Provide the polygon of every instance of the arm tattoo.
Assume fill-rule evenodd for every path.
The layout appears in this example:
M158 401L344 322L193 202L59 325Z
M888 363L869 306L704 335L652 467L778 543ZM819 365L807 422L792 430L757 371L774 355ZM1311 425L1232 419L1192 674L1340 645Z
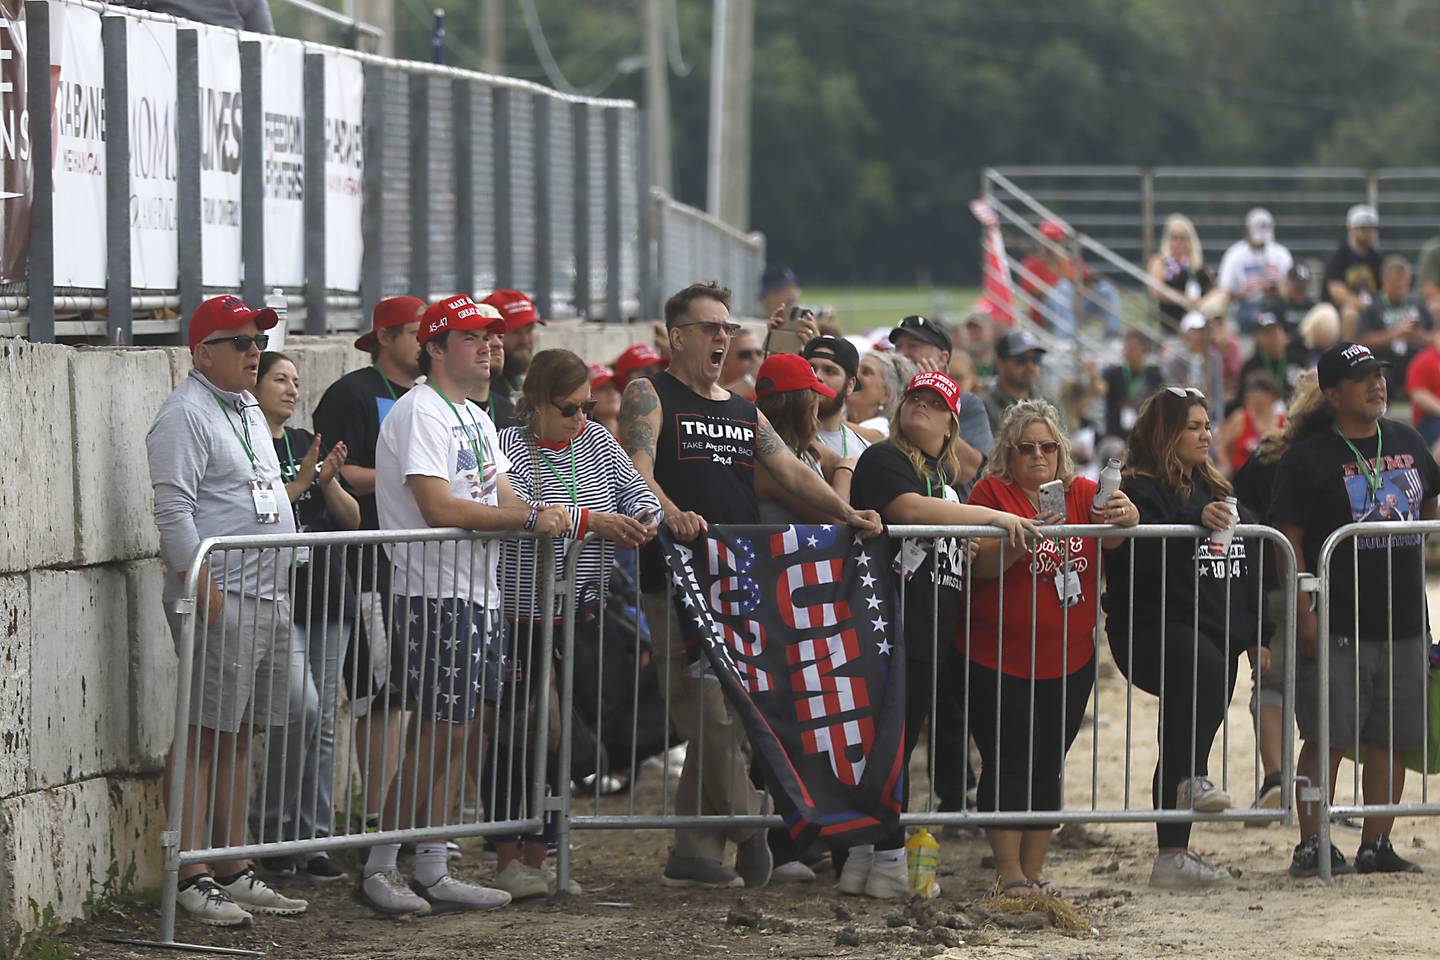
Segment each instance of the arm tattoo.
M758 420L758 425L756 447L756 456L762 458L769 457L787 450L786 446L780 438L766 417L761 415Z
M658 396L649 380L639 380L627 387L623 397L618 419L618 438L623 449L633 458L637 455L643 455L653 460L656 452L656 430L651 420L658 412Z

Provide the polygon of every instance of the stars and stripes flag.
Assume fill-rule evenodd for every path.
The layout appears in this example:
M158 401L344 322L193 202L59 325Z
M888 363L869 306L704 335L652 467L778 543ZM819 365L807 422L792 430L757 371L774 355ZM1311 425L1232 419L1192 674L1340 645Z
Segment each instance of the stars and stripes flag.
M860 542L849 528L837 526L711 526L706 534L689 544L675 544L662 527L661 537L678 614L692 654L704 658L745 727L753 752L760 758L771 794L782 793L791 802L779 804L792 834L803 844L817 836L838 844L870 843L894 828L901 808L905 667L893 586L879 544Z
M970 210L982 227L983 296L978 306L988 312L996 322L1009 326L1015 323L1014 305L1015 301L1009 268L1007 263L1004 242L997 216L991 204L982 197L971 201Z

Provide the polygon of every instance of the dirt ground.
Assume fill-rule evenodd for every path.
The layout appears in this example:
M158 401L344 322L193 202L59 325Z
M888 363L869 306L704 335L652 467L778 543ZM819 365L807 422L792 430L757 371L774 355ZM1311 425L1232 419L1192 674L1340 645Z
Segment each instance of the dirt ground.
M952 956L976 957L1139 958L1188 955L1224 960L1282 954L1310 958L1407 958L1440 956L1440 819L1400 820L1393 835L1396 848L1428 870L1424 876L1348 876L1329 883L1291 880L1286 873L1296 834L1294 827L1213 823L1197 825L1191 845L1211 862L1228 866L1236 879L1229 889L1182 894L1152 890L1147 883L1155 847L1153 826L1125 824L1068 828L1057 837L1049 872L1093 929L1076 935L1045 926L1031 930L976 906L989 894L994 874L980 863L989 850L981 833L941 834L941 898L925 908L839 895L827 867L813 884L720 893L671 890L658 882L669 836L661 831L577 831L574 837L575 876L585 886L583 895L514 905L496 913L396 921L376 919L351 899L348 884L289 883L285 892L311 899L310 914L296 919L260 919L252 930L225 933L180 921L178 940L263 951L270 957L339 960L586 957L869 958ZM1128 707L1124 680L1102 659L1099 701L1069 756L1066 799L1071 808L1147 809L1154 756L1155 699L1137 691ZM1254 741L1247 705L1250 681L1242 676L1210 768L1240 804L1255 796ZM154 923L70 929L64 939L84 957L154 957L157 951L102 942L101 936L153 937ZM465 879L484 880L493 874L476 841L466 843L466 857L453 867ZM642 812L659 808L661 773L649 770L640 780L635 801ZM1335 839L1348 858L1358 844L1358 831L1337 825ZM1350 796L1354 772L1347 763L1339 778L1341 800ZM927 792L923 763L915 764L916 794L922 801ZM624 794L601 803L605 812L624 812ZM1420 799L1421 779L1412 773L1405 799ZM577 814L594 811L594 800L577 803ZM1440 781L1432 777L1427 792L1434 798ZM1126 740L1132 751L1127 779Z

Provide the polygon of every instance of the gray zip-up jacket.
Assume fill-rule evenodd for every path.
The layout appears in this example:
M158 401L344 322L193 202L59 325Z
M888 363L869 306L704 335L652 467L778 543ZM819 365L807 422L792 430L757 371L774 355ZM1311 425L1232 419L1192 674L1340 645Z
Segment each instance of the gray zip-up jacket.
M146 441L161 553L167 569L164 599L168 603L182 595L181 576L188 570L203 539L214 536L248 536L297 532L268 425L250 392L231 393L217 388L196 370L167 398L148 430ZM226 590L269 599L288 596L290 558L288 549L283 556L276 552L246 551L243 563L233 554L219 570L212 566L211 575ZM259 522L250 482L257 479L274 489L279 519L278 523ZM247 438L256 460L253 466L237 433Z

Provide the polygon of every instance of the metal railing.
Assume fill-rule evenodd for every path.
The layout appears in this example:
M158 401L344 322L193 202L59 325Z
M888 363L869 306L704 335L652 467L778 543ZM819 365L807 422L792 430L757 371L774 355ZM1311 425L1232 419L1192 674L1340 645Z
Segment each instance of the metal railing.
M596 731L616 728L616 718L587 711L628 711L628 748L604 770L602 749L597 741L594 758L597 774L590 784L562 790L558 870L562 886L571 874L567 837L573 829L736 829L783 826L779 814L741 812L746 798L733 799L730 810L716 810L703 785L716 769L735 765L726 758L707 760L707 751L734 750L734 743L714 740L725 727L707 722L717 707L710 697L680 690L697 675L680 654L670 586L665 594L645 596L654 646L653 661L627 660L617 672L603 667L608 643L603 620L586 663L598 657L602 666L578 679L573 667L578 651L572 620L567 617L560 682L561 713L565 724L560 745L562 770L572 754L572 723L585 723ZM958 638L937 635L933 613L917 629L906 627L904 641L924 644L935 667L928 689L921 691L930 701L926 754L931 775L923 797L913 789L901 825L1102 823L1107 822L1191 823L1205 821L1290 822L1293 807L1287 792L1271 810L1238 800L1226 811L1209 813L1183 808L1155 809L1151 802L1150 770L1139 770L1133 762L1141 736L1148 739L1151 727L1138 721L1136 681L1125 681L1123 728L1106 723L1099 682L1085 692L1089 754L1060 767L1062 802L1058 809L1004 808L997 795L986 812L953 808L955 796L937 798L937 781L966 784L967 750L939 746L936 738L948 735L955 743L966 744L974 727L964 704L975 694L968 665L957 688L940 666L953 643L970 648L978 581L967 563ZM1211 532L1200 527L1147 525L1127 529L1091 526L1055 526L1041 530L1063 569L1085 552L1084 540L1116 537L1128 541L1114 549L1134 552L1138 541L1181 541L1197 545L1184 551L1193 558L1196 596L1201 576L1225 576L1229 600L1231 552L1224 559L1210 556L1203 545ZM1252 674L1256 689L1279 689L1285 721L1293 725L1295 595L1292 587L1279 605L1277 622L1266 626L1264 609L1256 609L1257 622L1243 625L1258 638L1265 631L1284 655L1278 676ZM1242 787L1255 797L1264 778L1258 749L1249 763L1240 761L1251 739L1232 733L1226 693L1225 715L1216 725L1220 789ZM1249 546L1250 576L1258 586L1262 568L1278 559L1284 583L1294 584L1296 564L1291 543L1274 528L1246 525L1236 528L1236 544ZM1003 534L995 528L958 526L896 526L888 529L894 539L979 541L998 540ZM1002 644L1032 658L1037 643L1058 638L1037 638L1035 622L1006 632L1003 613L1007 576L997 580ZM1161 731L1170 723L1196 723L1199 665L1190 673L1189 717L1166 717L1166 706L1188 691L1166 691L1163 653L1158 691ZM1193 643L1212 642L1229 646L1232 632L1242 629L1226 615L1220 637L1205 637L1198 628L1199 606L1193 604L1176 629L1190 628ZM1139 588L1154 591L1156 575L1164 587L1169 550L1162 547L1159 564L1139 571L1131 563L1129 597ZM1102 797L1100 758L1124 757L1124 784L1116 797ZM1159 776L1168 761L1189 776L1204 776L1210 751L1160 759ZM1096 620L1085 627L1093 639L1091 664L1099 662L1103 634L1117 625L1115 611L1102 618L1097 602ZM1030 591L1032 615L1038 591L1052 589L1051 577L1033 563L1017 588ZM1294 749L1287 738L1279 771L1287 787L1293 781ZM1017 667L1034 706L1034 659ZM960 703L960 715L940 722L941 702L953 697ZM1011 745L1017 755L1033 757L1037 731L1033 722L1027 732L1029 747ZM639 787L646 770L660 770L659 789ZM680 751L676 731L683 719L695 731ZM1134 664L1138 638L1127 629L1129 661ZM683 763L680 782L672 783L672 767ZM695 798L696 808L682 808L681 795ZM1061 646L1069 650L1068 618ZM1166 626L1160 626L1158 640L1163 651ZM1224 680L1227 690L1237 677L1227 672ZM1209 570L1217 563L1227 568L1222 575ZM696 712L694 719L680 716L682 709ZM997 670L996 711L1001 710ZM1066 798L1066 784L1080 783ZM902 579L900 607L906 606ZM1001 543L1002 570L1007 548ZM1258 728L1258 708L1251 734ZM1096 570L1092 588L1101 581ZM1102 792L1116 793L1110 783Z
M746 293L745 309L763 266L763 241L713 224L704 243L689 243L682 225L690 208L652 197L635 103L567 95L525 81L283 38L256 35L83 0L26 0L26 97L34 155L28 219L6 219L5 230L28 237L28 259L0 290L0 332L39 341L90 336L124 344L141 335L184 342L186 319L206 296L233 291L255 305L278 288L294 303L289 329L311 335L368 327L369 311L383 297L519 288L533 295L541 316L623 321L659 307L662 275L677 287L702 277L723 279ZM78 107L93 99L110 120L102 134L85 126ZM655 245L656 203L663 204L675 243ZM49 66L53 58L63 72L67 99L52 100ZM132 193L157 219L144 228L132 221ZM51 35L52 12L70 26ZM153 153L165 167L159 176L149 166Z
M667 294L698 280L716 280L731 289L734 312L747 315L758 308L758 286L765 264L765 247L763 234L742 232L703 211L678 202L661 191L653 190L651 194L656 224L656 265L659 293ZM649 315L659 317L663 304L656 302L647 305Z

